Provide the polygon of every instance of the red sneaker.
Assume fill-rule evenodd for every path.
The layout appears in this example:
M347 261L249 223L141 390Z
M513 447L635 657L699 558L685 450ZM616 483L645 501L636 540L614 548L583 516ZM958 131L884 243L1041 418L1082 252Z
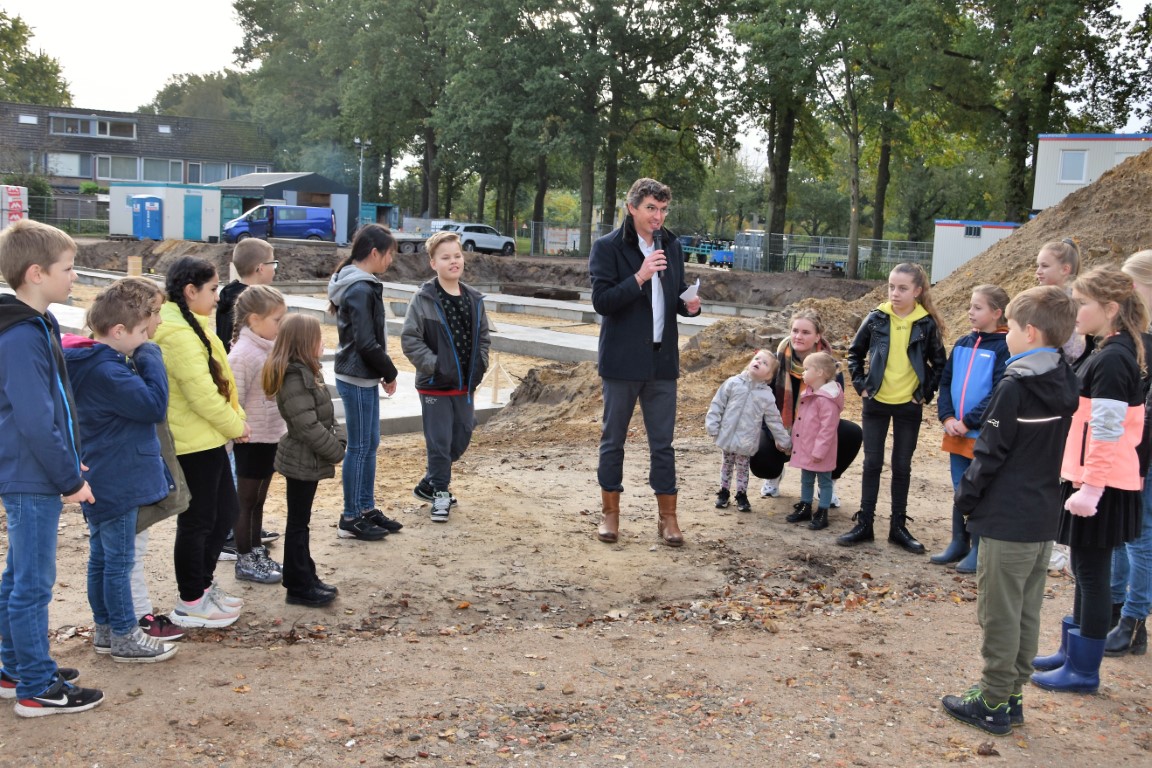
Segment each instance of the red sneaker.
M182 639L186 634L165 615L147 614L139 620L139 625L146 635L166 641L174 641Z

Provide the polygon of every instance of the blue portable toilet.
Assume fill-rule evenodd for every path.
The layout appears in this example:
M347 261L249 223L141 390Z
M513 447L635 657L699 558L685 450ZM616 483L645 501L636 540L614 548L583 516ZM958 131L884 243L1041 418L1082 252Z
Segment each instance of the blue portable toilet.
M133 238L140 240L147 239L158 240L163 240L163 223L162 198L152 195L131 195L133 224Z

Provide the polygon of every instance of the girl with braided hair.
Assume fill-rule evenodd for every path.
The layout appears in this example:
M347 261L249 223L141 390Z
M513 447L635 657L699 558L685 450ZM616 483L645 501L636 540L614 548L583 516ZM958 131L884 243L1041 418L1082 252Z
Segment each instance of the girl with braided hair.
M226 446L229 440L245 443L251 433L239 402L236 384L222 343L210 325L219 280L214 266L203 258L182 257L169 268L166 283L167 301L161 309L162 323L154 339L163 352L169 383L168 419L175 443L177 457L192 495L188 510L178 516L173 559L179 593L170 621L183 627L225 627L237 620L243 601L224 593L214 582L214 567L238 511L237 493L232 478Z

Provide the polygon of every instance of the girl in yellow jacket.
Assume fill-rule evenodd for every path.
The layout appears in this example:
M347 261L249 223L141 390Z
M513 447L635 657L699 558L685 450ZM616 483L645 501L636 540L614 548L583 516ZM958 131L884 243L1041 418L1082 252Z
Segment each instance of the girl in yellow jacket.
M237 620L243 600L225 594L214 582L214 568L239 507L226 450L227 441L246 442L250 432L239 404L236 385L222 344L210 325L210 315L215 307L218 278L215 267L205 260L184 256L169 268L166 284L167 301L161 309L162 323L154 339L163 352L170 390L168 417L179 461L192 495L188 510L178 515L174 559L179 596L169 619L183 627L225 627Z
M1049 690L1087 693L1096 692L1112 606L1110 577L1112 548L1138 537L1142 512L1142 480L1137 453L1144 422L1142 374L1148 368L1141 332L1148 327L1148 312L1130 277L1114 267L1093 269L1073 282L1072 295L1078 305L1076 332L1095 338L1094 351L1075 366L1080 383L1079 405L1069 432L1061 469L1064 503L1056 539L1070 547L1075 586L1073 615L1063 620L1061 648L1053 655L1033 659L1032 683Z

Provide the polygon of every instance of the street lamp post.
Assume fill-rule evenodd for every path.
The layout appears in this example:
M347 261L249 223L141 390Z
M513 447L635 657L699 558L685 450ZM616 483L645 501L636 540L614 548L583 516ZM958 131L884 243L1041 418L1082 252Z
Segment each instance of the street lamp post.
M359 148L359 166L358 189L358 206L360 206L357 217L357 225L363 225L362 209L363 197L363 174L364 152L366 147L370 147L373 142L369 139L362 140L359 136L354 138L354 144Z

